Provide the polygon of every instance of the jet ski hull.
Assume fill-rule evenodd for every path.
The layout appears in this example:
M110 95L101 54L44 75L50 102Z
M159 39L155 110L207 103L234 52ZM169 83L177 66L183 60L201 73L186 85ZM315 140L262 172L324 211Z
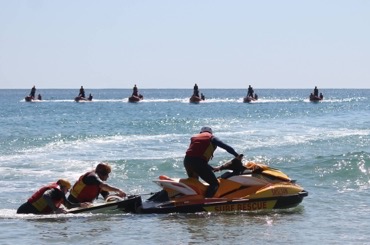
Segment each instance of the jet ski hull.
M129 196L125 199L114 201L104 203L100 203L92 204L92 206L85 208L73 208L68 210L68 213L101 213L113 211L119 211L129 213L135 213L137 212L137 208L142 204L141 196L135 195L131 196Z
M285 196L273 197L250 199L242 199L228 200L221 198L206 198L202 200L185 202L180 202L172 201L162 202L150 201L144 202L142 206L137 209L137 212L142 213L186 213L209 212L221 213L230 212L243 212L263 210L282 209L295 207L301 203L304 197L309 194L305 191L301 191L301 192L293 195Z
M26 96L25 99L26 102L33 102L42 101L39 99L37 99L31 96Z
M133 95L128 98L128 102L129 102L133 103L138 102L142 100L143 100L143 96L141 94L138 96Z
M318 102L323 100L323 97L316 96L312 95L312 97L310 94L309 99L311 102Z
M155 182L163 189L152 196L138 208L138 212L143 213L183 213L206 212L229 212L250 211L292 208L300 204L304 197L308 195L307 191L297 184L285 174L277 169L272 168L266 165L251 162L245 165L244 170L241 174L222 175L223 177L219 178L219 187L213 198L205 198L204 195L209 185L194 178L178 179L161 175Z
M256 98L251 96L247 96L243 98L243 102L245 103L249 103L253 101L256 101L258 99Z
M80 96L75 97L75 102L91 102L92 101L92 97L91 99Z
M194 95L192 95L189 100L190 103L198 103L202 101L202 98Z

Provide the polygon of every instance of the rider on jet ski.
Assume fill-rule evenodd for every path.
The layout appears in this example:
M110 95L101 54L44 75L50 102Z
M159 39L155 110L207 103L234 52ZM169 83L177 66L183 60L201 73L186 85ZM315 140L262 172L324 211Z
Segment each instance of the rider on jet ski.
M209 127L202 127L199 134L192 136L190 145L186 152L186 155L184 159L184 164L188 177L190 177L198 179L199 177L209 184L206 192L205 197L213 197L219 187L219 183L213 171L213 167L208 164L209 160L212 159L214 152L218 146L224 149L228 152L236 157L240 156L232 147L224 143L213 135L212 129Z

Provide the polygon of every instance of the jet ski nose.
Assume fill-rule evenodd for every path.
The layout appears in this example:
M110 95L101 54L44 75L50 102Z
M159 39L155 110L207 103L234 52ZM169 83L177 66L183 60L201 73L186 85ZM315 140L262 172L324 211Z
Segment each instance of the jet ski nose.
M308 192L304 190L303 189L300 193L299 191L299 195L303 197L304 197L308 196Z

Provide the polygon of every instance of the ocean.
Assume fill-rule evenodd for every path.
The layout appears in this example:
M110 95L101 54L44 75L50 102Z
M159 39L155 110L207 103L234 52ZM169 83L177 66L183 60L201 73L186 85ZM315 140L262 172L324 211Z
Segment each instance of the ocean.
M38 89L36 94L41 93L44 101L31 103L23 101L30 89L0 89L0 231L0 244L219 244L370 244L369 224L370 202L370 89L321 89L325 99L317 103L309 102L308 97L312 89L254 89L260 99L252 103L242 103L247 89L200 89L206 97L206 101L196 104L188 103L193 89L138 89L145 99L138 103L127 103L132 89L85 89L86 94L92 93L94 97L92 102L75 103L74 98L78 93L78 89ZM122 213L38 215L18 215L15 210L43 185L61 178L67 178L73 183L85 172L92 169L100 162L109 162L114 169L107 183L121 188L128 194L141 194L144 201L151 193L161 190L152 181L163 175L180 178L186 176L183 164L183 157L193 134L198 133L202 126L210 126L217 137L245 156L243 161L257 161L282 170L310 193L299 206L289 209L268 211L218 214L212 213L182 214L126 214ZM217 166L233 158L225 150L217 149L210 165Z

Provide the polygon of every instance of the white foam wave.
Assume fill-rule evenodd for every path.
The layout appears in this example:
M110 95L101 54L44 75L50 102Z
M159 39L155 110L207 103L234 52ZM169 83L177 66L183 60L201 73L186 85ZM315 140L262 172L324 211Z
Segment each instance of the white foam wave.
M64 173L73 174L76 166L82 169L92 168L97 163L104 160L108 161L127 160L148 160L178 158L182 158L189 143L189 135L181 134L164 134L162 135L125 135L103 136L69 141L63 140L52 142L44 146L24 150L12 155L4 155L0 157L2 164L1 172L7 172L15 161L17 166L22 166L22 170L20 170L15 174L24 175L35 175L39 174L45 176L51 174L50 169L55 169L62 168ZM361 137L365 137L370 135L370 129L357 130L349 129L311 128L307 126L303 126L294 130L286 129L282 126L275 129L270 129L266 130L263 126L256 127L252 130L246 130L241 128L234 132L222 131L215 129L217 132L216 136L237 150L242 149L248 150L266 147L272 148L282 146L311 144L318 141L327 141L356 136ZM34 170L31 166L36 164L44 170ZM218 154L229 154L220 149Z
M0 157L2 161L12 162L13 161L20 161L26 157L28 162L42 159L45 161L48 159L58 160L71 159L88 160L93 159L99 160L104 159L108 160L111 159L160 159L174 157L178 156L179 153L183 154L183 146L180 140L188 139L188 135L178 134L167 134L163 135L130 135L103 136L85 139L80 139L71 141L63 140L52 142L44 146L20 151L19 154L2 156Z
M53 220L62 218L79 217L101 216L103 216L108 215L106 214L94 214L90 213L72 214L54 214L46 215L26 214L16 214L17 210L13 209L0 209L0 219L15 219L36 220ZM111 216L115 214L109 214ZM121 214L116 214L119 215L123 215Z
M221 139L228 139L227 141L237 149L254 149L266 147L276 147L294 145L302 145L311 144L318 141L327 141L356 136L361 137L370 135L370 130L367 129L359 130L343 128L343 129L312 128L305 126L292 130L279 127L275 129L266 129L262 126L259 128L257 127L252 130L241 130L237 132L219 132L218 135Z

